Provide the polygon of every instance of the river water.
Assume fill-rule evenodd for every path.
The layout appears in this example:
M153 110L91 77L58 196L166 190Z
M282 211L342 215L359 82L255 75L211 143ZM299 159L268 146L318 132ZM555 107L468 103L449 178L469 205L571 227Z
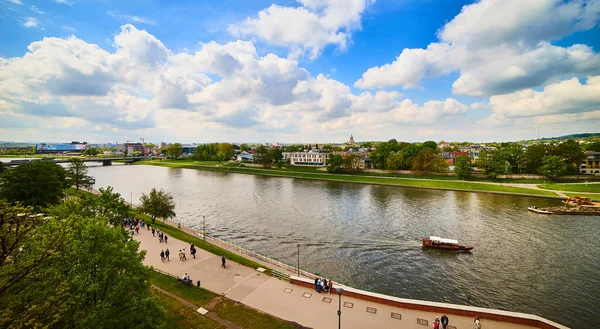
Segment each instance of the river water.
M600 216L548 216L531 213L525 209L530 205L547 206L559 204L557 200L463 192L443 191L257 176L161 167L116 165L107 167L90 167L89 173L97 179L95 188L112 186L127 200L137 203L141 193L148 193L154 186L173 194L176 204L177 222L201 229L204 215L208 233L295 266L300 243L300 268L362 289L399 297L486 307L535 314L574 328L583 328L597 322L595 316L600 310ZM421 249L420 237L429 235L460 239L460 243L476 247L471 253L452 253Z

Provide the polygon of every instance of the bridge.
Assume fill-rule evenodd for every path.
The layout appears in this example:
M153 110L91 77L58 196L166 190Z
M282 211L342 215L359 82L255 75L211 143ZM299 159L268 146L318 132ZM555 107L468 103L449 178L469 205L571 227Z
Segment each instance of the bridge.
M108 166L112 165L112 161L119 161L130 164L138 161L147 160L152 160L152 157L113 157L111 158L77 158L84 162L97 162L102 163L103 166ZM12 162L0 163L5 166L16 166L25 163L35 161L51 161L58 164L65 163L69 163L72 158L30 158L32 159L12 160Z

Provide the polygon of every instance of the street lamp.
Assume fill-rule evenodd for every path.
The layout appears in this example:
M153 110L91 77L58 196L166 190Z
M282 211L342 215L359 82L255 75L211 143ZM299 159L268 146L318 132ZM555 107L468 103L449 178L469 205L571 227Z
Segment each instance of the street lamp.
M298 273L298 277L300 277L300 253L299 255L300 251L300 244L297 244L298 252L298 268L297 266Z
M133 210L132 197L132 192L130 192L130 205Z
M336 290L339 296L339 307L337 312L338 316L338 329L341 329L341 295L343 294L344 290L343 288L337 288Z
M203 214L203 237L205 241L206 239L206 232L205 221L205 217Z

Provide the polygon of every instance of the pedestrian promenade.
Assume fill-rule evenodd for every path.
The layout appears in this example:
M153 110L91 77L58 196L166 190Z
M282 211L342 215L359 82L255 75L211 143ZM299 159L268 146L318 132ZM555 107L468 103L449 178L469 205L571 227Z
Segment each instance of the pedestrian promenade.
M158 237L153 237L151 232L144 228L133 237L140 242L140 248L148 251L144 263L166 272L179 276L187 273L195 283L199 279L203 288L222 295L251 307L285 320L292 321L309 328L322 329L336 328L338 324L338 296L334 291L330 294L318 293L313 289L289 283L264 274L254 269L243 266L227 259L227 268L221 268L221 257L198 248L195 260L191 255L188 243L169 237L168 244L158 242ZM342 295L342 314L341 318L342 328L351 329L427 328L432 326L434 318L443 314L400 308ZM474 328L472 317L448 314L450 328L463 329ZM527 329L535 327L490 320L482 317L482 327L500 329ZM160 252L168 248L170 252L170 261L161 261ZM186 248L187 261L182 261L178 259L179 250ZM345 286L335 283L334 288ZM270 263L265 267L274 268ZM422 319L428 322L426 327ZM259 263L265 263L254 258Z

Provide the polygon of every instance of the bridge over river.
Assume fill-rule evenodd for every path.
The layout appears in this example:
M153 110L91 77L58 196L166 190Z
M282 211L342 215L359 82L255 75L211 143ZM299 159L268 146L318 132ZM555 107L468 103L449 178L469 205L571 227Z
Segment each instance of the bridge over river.
M116 157L110 158L106 157L104 158L79 158L83 162L100 162L104 166L108 166L112 165L112 161L119 161L125 163L131 163L144 160L151 160L154 158L148 157ZM4 163L0 162L1 165L8 166L16 166L25 163L33 161L51 161L58 164L63 163L68 163L72 158L33 158L29 159L25 159L13 160L9 162Z

